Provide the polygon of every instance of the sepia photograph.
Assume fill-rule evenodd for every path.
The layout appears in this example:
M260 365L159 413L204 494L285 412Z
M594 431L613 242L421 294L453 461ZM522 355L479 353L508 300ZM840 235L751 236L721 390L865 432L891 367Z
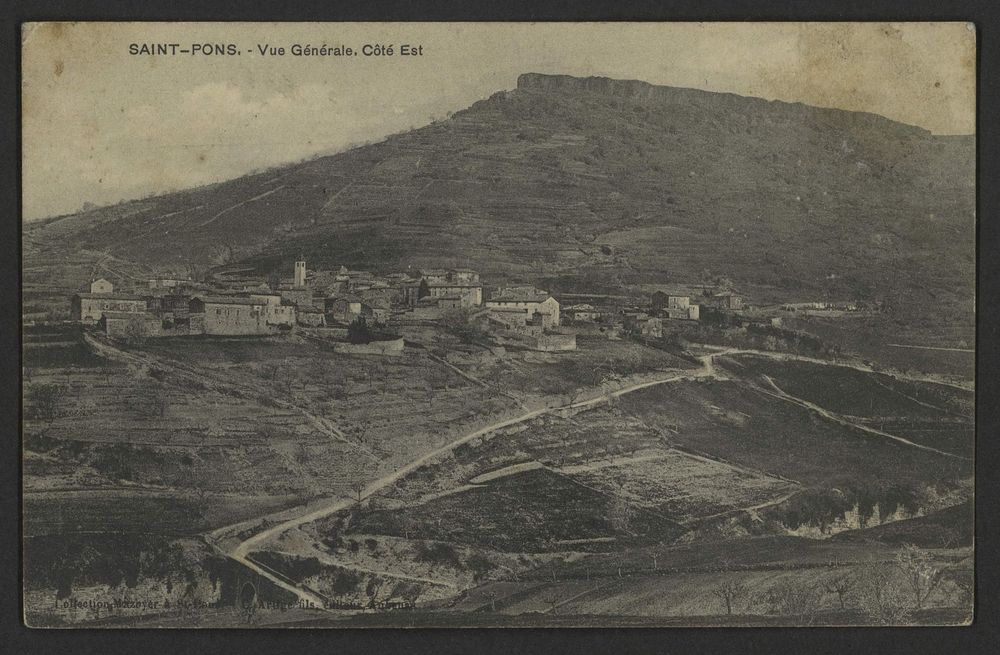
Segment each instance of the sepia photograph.
M21 25L21 392L22 621L31 628L392 628L969 626L975 618L976 274L976 26L957 22L256 23L34 22Z

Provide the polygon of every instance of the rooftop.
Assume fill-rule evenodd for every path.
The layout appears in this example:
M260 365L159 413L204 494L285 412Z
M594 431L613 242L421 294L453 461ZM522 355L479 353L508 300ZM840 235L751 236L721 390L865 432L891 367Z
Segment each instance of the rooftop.
M545 301L552 297L549 293L509 293L490 299L490 302L515 302L536 303L540 303Z
M231 296L200 296L195 298L207 304L238 305L260 305L265 304L247 297Z
M155 316L146 312L103 312L103 318L120 319L132 319L138 317L148 320L160 320Z
M143 300L143 297L135 294L111 293L97 293L82 292L75 294L82 299L87 299L91 298L96 299L119 300Z

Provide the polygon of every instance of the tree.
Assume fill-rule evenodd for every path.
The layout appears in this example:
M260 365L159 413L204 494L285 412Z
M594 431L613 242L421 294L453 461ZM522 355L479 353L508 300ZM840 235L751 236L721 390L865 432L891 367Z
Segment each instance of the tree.
M359 315L348 327L347 334L348 341L352 344L365 344L370 343L373 339L373 334L367 323L366 319L363 315Z
M149 334L145 323L141 317L136 316L129 319L126 323L123 333L123 339L126 345L133 347L140 347L144 345Z
M344 596L357 590L361 581L361 575L353 570L341 569L335 574L332 580L331 589L336 596Z
M38 420L49 421L53 420L57 415L61 390L58 385L46 384L32 384L28 390L27 397L31 412L31 417Z
M766 593L766 599L770 606L770 613L782 616L791 616L802 617L806 619L803 623L808 624L812 623L821 605L822 595L817 587L805 584L801 581L781 581Z
M855 584L854 578L849 575L843 575L835 578L824 585L825 591L829 593L836 593L841 610L846 609L846 598L853 588Z
M478 583L487 576L496 567L490 559L479 553L475 553L466 560L466 565L469 570L473 572L473 580Z
M418 599L422 594L424 590L423 586L418 583L415 582L411 583L402 583L392 592L411 606L415 605Z
M358 479L360 480L353 481L350 485L351 490L355 493L356 500L359 504L362 500L362 494L366 486L366 485L363 479Z
M896 570L893 565L871 560L860 567L857 577L858 582L855 595L859 609L876 625L899 625L905 623L911 610L906 601L907 591L895 574Z
M422 278L419 284L417 298L420 299L431 295L431 293L428 282L425 278Z
M712 594L724 604L727 616L731 616L736 605L741 602L749 594L749 590L742 582L736 581L727 581L712 590Z
M386 583L385 579L376 575L369 578L365 588L365 594L369 600L368 607L374 609L376 605L380 591L385 587Z
M897 553L895 562L897 567L903 574L916 610L921 610L930 596L943 580L943 571L935 565L930 555L916 546L908 544L902 547Z

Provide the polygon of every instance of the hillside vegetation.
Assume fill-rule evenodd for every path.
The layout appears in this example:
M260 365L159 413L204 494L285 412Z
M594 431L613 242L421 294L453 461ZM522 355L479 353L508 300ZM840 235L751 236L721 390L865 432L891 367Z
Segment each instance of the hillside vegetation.
M127 262L165 271L248 260L264 272L286 266L301 252L317 267L345 264L389 270L430 264L474 266L490 277L565 278L615 285L725 277L754 292L760 300L843 298L884 301L895 316L971 327L974 291L974 137L941 137L879 116L628 81L524 74L515 90L500 92L444 120L349 151L213 185L33 223L25 226L26 283L75 286L90 270L84 263L109 255L123 275L134 274Z

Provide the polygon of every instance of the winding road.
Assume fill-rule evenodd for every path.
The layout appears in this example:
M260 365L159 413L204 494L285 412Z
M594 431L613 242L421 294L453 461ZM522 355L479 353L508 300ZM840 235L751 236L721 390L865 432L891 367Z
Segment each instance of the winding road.
M698 369L675 372L661 378L634 383L589 399L554 407L544 407L493 423L462 436L420 456L403 466L372 481L360 491L357 497L334 499L270 526L247 538L225 553L230 558L246 566L280 587L296 594L301 600L314 603L316 607L323 607L322 601L312 592L289 584L269 571L259 566L249 558L250 553L286 532L349 508L397 482L414 471L464 444L491 433L526 422L547 414L568 410L578 410L593 407L618 397L655 386L683 380L718 377L713 361L716 357L739 354L759 355L777 359L806 361L827 365L839 365L872 373L869 367L853 363L836 363L792 354L719 347L704 347L714 352L698 357L701 365ZM771 394L784 400L804 406L829 420L887 438L908 446L950 457L960 456L916 443L876 429L854 423L817 405L789 395L767 378L774 390ZM215 536L231 532L235 526L214 531ZM946 382L918 379L959 388L963 388ZM772 500L762 506L773 504ZM245 521L239 527L247 526Z
M228 557L248 567L279 586L296 594L303 601L318 602L317 598L308 591L291 587L284 581L254 563L249 557L250 553L262 545L288 531L347 509L378 492L390 486L422 466L473 440L499 430L532 420L543 415L569 409L581 409L591 407L623 395L654 386L676 381L707 377L715 374L711 359L728 351L703 356L701 368L680 373L674 373L666 377L650 381L639 382L594 398L556 407L545 407L529 411L509 419L499 421L462 436L419 457L407 464L371 482L359 493L358 497L337 499L294 517L275 524L244 540L227 553ZM226 529L215 530L215 534L225 533Z

